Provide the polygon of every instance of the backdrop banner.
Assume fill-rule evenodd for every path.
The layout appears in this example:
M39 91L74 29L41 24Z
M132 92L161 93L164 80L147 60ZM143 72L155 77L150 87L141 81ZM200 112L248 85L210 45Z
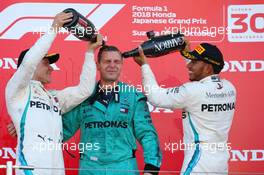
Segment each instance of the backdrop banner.
M190 41L192 49L202 42L208 42L218 46L224 55L225 63L221 76L231 81L237 87L237 105L232 127L230 131L228 144L230 152L229 172L264 172L264 140L262 134L264 130L263 124L264 120L262 111L264 94L264 55L261 51L264 47L264 5L263 0L219 0L215 1L207 0L198 1L192 0L165 0L155 1L143 0L139 1L133 0L84 0L48 0L44 1L38 0L9 0L0 2L0 112L0 165L12 160L15 164L17 138L13 138L8 134L7 127L11 120L7 113L5 99L5 88L8 81L16 70L17 59L21 51L32 46L35 42L51 25L55 15L67 8L74 8L84 16L93 22L99 32L103 34L107 44L118 46L122 52L130 50L147 40L146 32L153 30L157 36L180 31L185 34ZM158 133L163 154L163 159L161 171L180 171L183 159L182 136L183 138L181 110L174 110L158 108L149 104L152 118ZM50 51L60 53L61 59L53 65L53 81L47 89L61 89L67 86L76 85L79 80L79 76L88 42L79 40L65 30L60 32L54 42ZM188 81L188 74L185 61L179 53L179 52L148 60L160 85L167 87L177 86ZM139 66L130 58L126 58L124 64L121 80L141 88L141 74ZM69 152L76 156L74 158L64 151L65 167L78 168L79 151L70 148ZM142 147L135 153L139 163L139 169L144 169ZM79 133L66 143L79 143ZM76 175L78 171L67 171L67 175ZM0 174L4 174L5 170L1 169ZM169 175L174 173L164 173Z

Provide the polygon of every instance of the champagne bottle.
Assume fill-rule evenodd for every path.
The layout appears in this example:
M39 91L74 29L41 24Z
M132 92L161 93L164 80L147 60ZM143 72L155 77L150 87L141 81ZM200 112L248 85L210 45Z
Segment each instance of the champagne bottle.
M96 42L96 34L97 32L95 27L93 23L78 12L74 9L70 8L67 8L62 12L69 13L71 12L73 14L73 18L72 21L69 22L64 24L63 27L65 28L78 38L78 39L86 41Z
M141 46L146 57L157 57L161 56L177 51L179 51L185 48L186 43L184 41L184 35L179 33L175 34L170 34L166 35L156 36L155 35L153 31L149 31L148 33L147 31L147 36L149 39L149 40L142 43ZM132 50L127 52L124 52L122 55L124 58L131 57L139 56L139 53L138 48L136 48Z

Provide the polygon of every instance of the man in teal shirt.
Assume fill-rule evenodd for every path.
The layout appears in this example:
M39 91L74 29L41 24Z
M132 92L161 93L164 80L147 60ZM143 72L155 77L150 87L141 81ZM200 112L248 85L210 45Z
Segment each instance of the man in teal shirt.
M84 145L89 144L93 145L95 149L84 149L80 157L80 168L91 169L79 171L79 175L137 175L139 174L135 156L135 152L137 148L136 140L142 145L144 152L144 163L145 161L144 175L157 175L161 164L161 155L157 133L153 125L146 101L146 97L132 86L119 81L119 78L123 63L123 59L119 50L114 46L103 46L100 50L98 54L97 68L100 73L100 81L98 82L93 95L71 111L63 116L64 140L67 140L74 135L80 127L81 137L80 143Z

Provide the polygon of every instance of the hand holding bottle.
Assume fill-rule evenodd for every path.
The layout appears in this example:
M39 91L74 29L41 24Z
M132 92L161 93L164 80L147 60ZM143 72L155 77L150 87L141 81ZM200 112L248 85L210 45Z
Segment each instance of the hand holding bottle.
M139 56L134 57L134 61L140 66L145 65L143 64L148 64L147 61L147 59L145 55L144 54L143 50L141 46L138 47L139 55Z
M103 36L100 34L98 34L96 38L96 42L89 42L87 50L89 51L93 51L92 52L101 46L104 45Z
M52 24L52 29L56 32L58 32L60 29L64 24L72 21L73 14L71 13L67 13L61 12L57 14L54 18L54 20Z

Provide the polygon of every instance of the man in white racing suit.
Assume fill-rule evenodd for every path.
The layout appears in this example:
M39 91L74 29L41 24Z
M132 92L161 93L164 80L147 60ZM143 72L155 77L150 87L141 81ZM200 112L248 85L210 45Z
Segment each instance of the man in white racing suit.
M94 50L101 45L102 41L101 35L97 36L98 42L88 45L88 49L85 54L85 58L80 77L80 83L76 86L70 87L57 91L49 91L45 89L45 85L51 82L51 73L53 69L50 64L55 63L59 58L59 54L47 54L56 36L58 29L66 23L72 20L72 14L62 12L55 16L51 29L44 35L29 49L22 52L19 57L17 70L7 84L6 89L6 102L8 112L15 126L17 133L17 155L16 164L24 166L30 165L36 167L34 170L17 170L16 174L34 175L64 175L64 163L61 145L63 139L61 114L67 112L82 102L92 94L96 81L96 67L94 59ZM61 168L61 170L48 169L50 168ZM46 169L38 169L38 167L44 168Z
M141 66L144 89L150 103L159 107L174 109L183 109L183 121L184 143L185 147L184 154L184 160L181 173L185 175L194 174L211 175L215 173L220 173L227 174L228 168L229 152L230 146L227 142L228 138L228 134L231 126L235 108L236 95L236 91L232 83L218 76L224 65L224 61L221 51L215 46L207 43L203 43L198 46L190 53L189 42L186 40L187 46L181 53L185 58L192 60L187 64L187 68L189 71L189 78L191 82L186 83L180 86L172 88L160 88L157 83L154 75L149 66L141 48L139 48L140 52L140 56L133 59Z

